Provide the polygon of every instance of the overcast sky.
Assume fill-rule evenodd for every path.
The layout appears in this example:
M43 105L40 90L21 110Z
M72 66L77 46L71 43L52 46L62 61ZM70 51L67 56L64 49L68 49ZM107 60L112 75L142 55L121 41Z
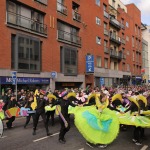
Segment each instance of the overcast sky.
M150 0L121 0L123 3L124 4L134 3L141 11L142 19L142 23L145 24L150 25Z

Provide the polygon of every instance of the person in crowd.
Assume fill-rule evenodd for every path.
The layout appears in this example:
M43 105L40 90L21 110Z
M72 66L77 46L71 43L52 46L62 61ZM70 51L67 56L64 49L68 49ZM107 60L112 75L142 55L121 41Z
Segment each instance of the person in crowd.
M59 142L63 144L67 143L66 142L65 138L65 134L70 130L70 121L68 113L68 109L69 105L73 106L74 107L78 105L72 104L70 100L69 101L67 96L68 92L67 91L63 91L61 94L61 98L60 98L57 100L53 102L52 107L56 105L59 105L60 105L61 109L62 110L58 110L58 107L56 106L56 110L60 112L58 112L59 114L59 118L61 126L60 132L59 135Z
M37 106L35 110L36 110L36 111L33 124L33 135L36 135L36 130L40 115L42 118L46 129L46 133L48 137L49 136L52 134L50 133L49 132L48 124L46 120L45 107L46 105L47 107L48 103L44 98L45 92L42 90L41 89L39 95L40 96L36 95Z
M27 108L31 109L28 111L33 111L31 106L34 101L34 97L31 95L27 100L25 106L23 107ZM26 128L30 121L31 118L31 116L34 122L35 113L31 113L26 117L26 121L24 127L25 128Z
M20 104L18 103L16 99L16 95L11 95L7 98L10 98L6 100L8 101L5 101L5 105L3 107L4 112L5 111L11 108L19 106L17 107L21 108ZM7 118L8 121L6 123L7 128L10 129L12 128L12 123L14 122L15 118L15 116L11 116L13 117Z

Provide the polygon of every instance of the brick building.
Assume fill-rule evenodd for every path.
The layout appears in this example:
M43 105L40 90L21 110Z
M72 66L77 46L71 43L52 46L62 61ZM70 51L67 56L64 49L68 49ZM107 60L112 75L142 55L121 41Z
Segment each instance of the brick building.
M53 89L57 88L72 87L84 87L88 84L94 86L100 86L100 84L104 84L108 86L122 83L126 78L129 82L130 77L140 79L141 77L141 30L141 13L137 7L133 4L124 6L119 0L89 0L88 3L84 0L30 0L1 0L0 3L1 12L0 27L0 37L1 41L0 50L0 76L1 88L12 85L11 76L11 71L17 71L18 83L19 88L27 87L32 88L39 86L44 88L49 87ZM56 78L52 78L54 74L58 76Z

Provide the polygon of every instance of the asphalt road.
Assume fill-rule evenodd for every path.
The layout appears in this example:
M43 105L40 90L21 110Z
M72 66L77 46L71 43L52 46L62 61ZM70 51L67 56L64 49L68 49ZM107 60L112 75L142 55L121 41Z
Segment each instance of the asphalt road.
M22 118L17 118L13 124L15 126L11 129L6 129L4 130L4 134L2 138L0 138L0 150L87 150L93 149L88 146L86 145L86 141L78 131L74 125L73 122L73 117L71 117L71 127L70 131L66 134L66 140L67 140L66 144L60 144L58 141L58 135L60 127L59 121L58 118L55 118L55 123L54 127L50 126L50 132L54 135L50 137L46 137L46 132L42 121L41 119L38 125L37 133L34 137L32 134L32 120L25 130L23 127L25 120L25 118L21 117ZM120 132L116 140L108 146L105 150L150 150L150 129L145 129L145 131L146 139L142 141L142 146L138 146L133 143L132 140L133 128L129 127L127 131L120 131ZM92 148L95 150L102 149L95 147L97 148ZM5 125L5 120L4 122L4 127Z

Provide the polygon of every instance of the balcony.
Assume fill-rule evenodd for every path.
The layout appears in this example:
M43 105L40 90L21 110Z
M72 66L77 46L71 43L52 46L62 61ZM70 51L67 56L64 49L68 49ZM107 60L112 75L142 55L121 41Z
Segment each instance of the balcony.
M109 36L109 31L106 29L104 29L104 35Z
M79 22L81 22L81 14L80 14L74 10L73 11L73 20L75 20Z
M104 18L105 16L108 20L109 17L109 14L104 10Z
M47 3L48 5L47 0L34 0L42 4L47 5Z
M64 15L67 15L67 7L65 6L61 3L57 2L57 12L58 12Z
M110 57L118 60L122 60L122 51L119 51L119 52L113 49L111 49L110 52Z
M78 36L74 34L69 33L65 31L59 30L57 30L57 37L59 41L73 45L80 46L81 46L81 37Z
M104 53L109 54L109 48L105 46L104 49Z
M123 37L121 40L121 43L125 45L126 43L125 39Z
M114 26L116 28L120 30L121 28L121 23L117 20L113 18L110 18L110 24Z
M110 34L110 40L115 43L119 45L121 44L121 38L117 36L112 34L111 36Z
M29 32L33 32L37 34L37 33L47 35L47 25L44 24L39 22L40 21L35 20L37 21L30 19L32 18L28 18L19 14L18 14L11 12L8 11L7 14L7 24L12 27L23 30L27 30L26 31L28 30Z

